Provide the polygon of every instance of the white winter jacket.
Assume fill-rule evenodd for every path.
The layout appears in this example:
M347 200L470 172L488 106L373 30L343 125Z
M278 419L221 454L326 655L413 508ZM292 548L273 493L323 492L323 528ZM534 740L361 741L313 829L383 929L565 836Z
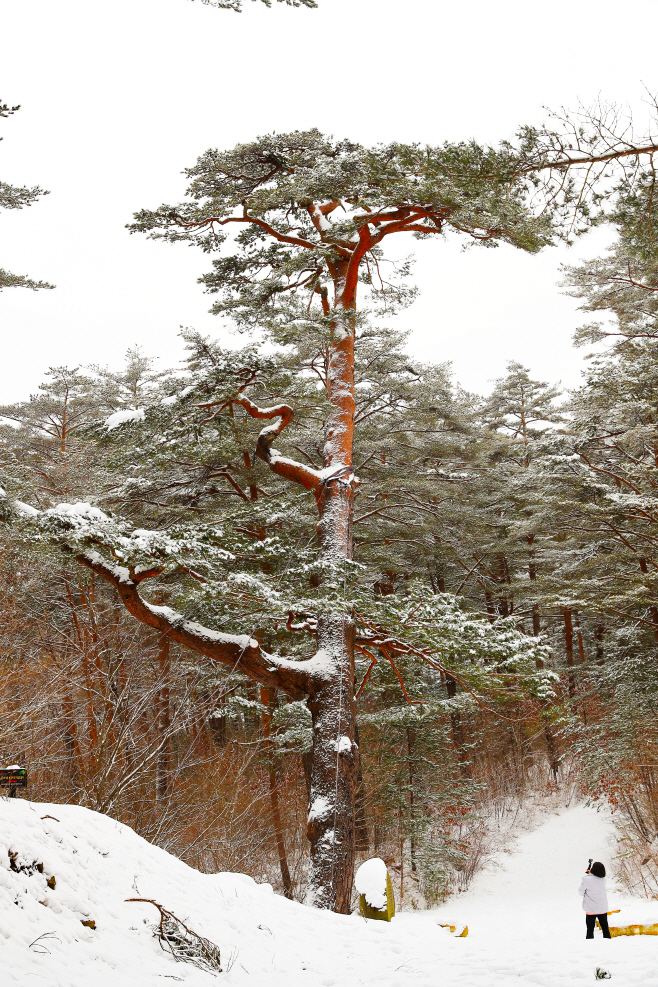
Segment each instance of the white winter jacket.
M608 912L608 903L606 887L606 879L598 877L587 872L583 877L579 889L579 894L582 895L583 902L582 906L585 911L590 914L602 914Z

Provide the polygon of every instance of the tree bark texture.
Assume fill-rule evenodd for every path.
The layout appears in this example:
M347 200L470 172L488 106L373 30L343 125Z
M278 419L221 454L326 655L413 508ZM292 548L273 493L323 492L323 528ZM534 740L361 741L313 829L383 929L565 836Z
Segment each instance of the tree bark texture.
M351 911L351 901L355 848L355 806L360 753L355 739L356 709L354 698L354 625L349 619L339 614L321 617L318 623L318 639L319 653L325 659L327 671L324 681L318 684L308 702L313 721L313 735L311 797L308 820L308 837L310 842L311 868L307 899L309 904L347 914Z

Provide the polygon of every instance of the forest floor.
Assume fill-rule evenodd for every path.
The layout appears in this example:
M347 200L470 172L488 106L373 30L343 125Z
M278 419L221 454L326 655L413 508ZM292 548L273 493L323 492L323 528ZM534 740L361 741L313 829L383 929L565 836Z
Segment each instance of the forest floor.
M470 888L433 911L399 913L390 924L316 911L273 894L269 885L258 885L246 876L231 874L202 875L110 818L78 807L0 799L0 983L25 987L149 987L168 979L194 987L216 983L212 975L163 952L151 929L160 916L152 904L127 902L126 898L152 898L220 947L224 972L218 976L228 987L355 987L366 984L381 987L500 987L519 984L566 987L595 982L597 965L610 973L612 984L658 986L657 938L646 935L585 942L585 924L577 889L589 856L609 862L618 850L610 816L583 805L548 813L534 830L520 835L511 849L499 854L474 880ZM609 885L610 908L622 907L618 922L658 919L658 903L629 898ZM468 938L457 938L438 923L468 924Z

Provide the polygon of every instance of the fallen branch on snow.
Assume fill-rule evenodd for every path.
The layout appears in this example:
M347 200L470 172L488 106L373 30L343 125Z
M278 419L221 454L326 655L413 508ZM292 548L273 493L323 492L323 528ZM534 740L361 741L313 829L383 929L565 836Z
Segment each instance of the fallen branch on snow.
M125 900L131 902L141 902L153 904L160 912L160 923L153 927L154 933L158 938L161 946L165 951L169 951L176 961L189 962L202 969L214 974L222 972L219 947L190 929L172 913L153 900L141 898L133 898Z

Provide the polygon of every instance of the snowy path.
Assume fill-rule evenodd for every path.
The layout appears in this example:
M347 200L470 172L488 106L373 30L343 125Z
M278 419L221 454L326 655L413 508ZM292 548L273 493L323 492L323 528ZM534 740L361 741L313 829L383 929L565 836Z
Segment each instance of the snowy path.
M194 987L222 983L229 987L408 987L508 987L514 985L565 987L594 983L596 965L612 971L611 987L658 987L658 939L649 936L585 942L584 918L576 892L588 856L609 861L612 855L612 827L607 816L580 806L549 815L537 829L520 837L512 854L503 854L496 867L478 875L470 890L433 912L400 913L391 924L318 912L272 894L270 889L239 875L200 875L109 818L72 806L59 806L0 799L0 984L4 987L151 987L169 979ZM175 962L160 949L149 928L156 915L151 905L128 903L124 899L137 896L156 899L220 947L225 961L237 949L235 964L218 980L189 965ZM9 868L9 850L25 862L43 861L44 873L16 873ZM454 938L437 923L448 919L469 924L468 938ZM612 892L610 907L653 909L654 905L631 904ZM88 917L96 921L95 931L80 925ZM56 889L47 888L47 876L56 875ZM41 935L44 949L33 943Z

